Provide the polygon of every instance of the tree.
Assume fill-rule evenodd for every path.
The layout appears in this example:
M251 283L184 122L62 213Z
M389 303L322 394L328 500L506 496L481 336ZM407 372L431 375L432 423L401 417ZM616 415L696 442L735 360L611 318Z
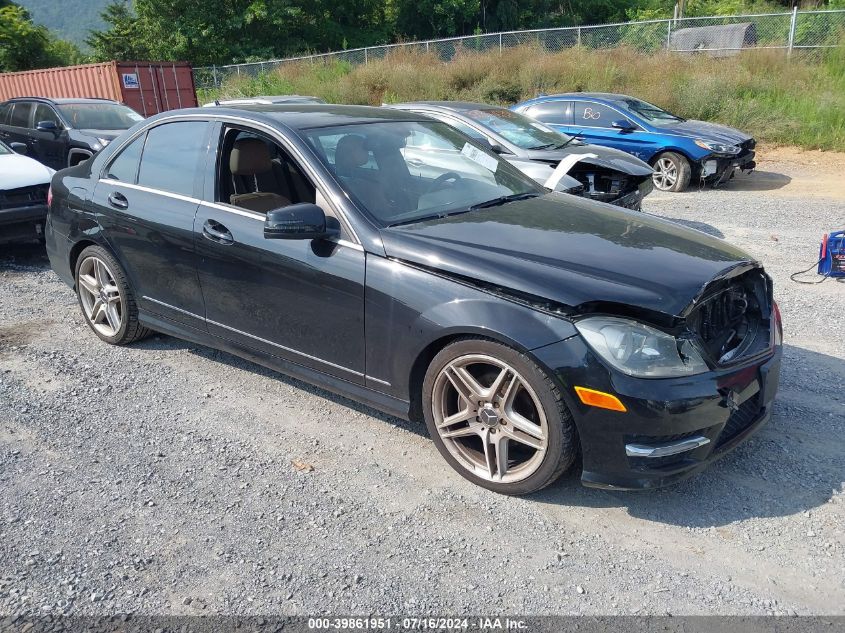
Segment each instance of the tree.
M447 37L472 33L479 21L481 5L479 0L397 0L396 30L401 36L416 39L425 39L443 37Z
M105 31L93 30L85 41L88 46L92 48L94 58L99 61L118 60L124 61L147 60L151 58L148 40L144 35L145 29L138 17L132 11L127 0L114 0L100 13L101 17L108 27Z
M33 23L27 11L9 0L0 0L0 72L18 71L72 64L82 59L82 54L74 44L55 38L45 27Z

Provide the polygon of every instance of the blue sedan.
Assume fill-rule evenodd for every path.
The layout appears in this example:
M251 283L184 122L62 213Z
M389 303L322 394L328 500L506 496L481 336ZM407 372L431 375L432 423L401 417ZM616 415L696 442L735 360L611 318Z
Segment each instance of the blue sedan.
M683 119L647 102L625 95L601 93L569 93L543 96L514 105L511 109L531 117L567 134L576 136L588 143L615 148L628 152L654 166L654 184L660 190L676 192L685 190L691 181L715 186L732 178L736 169L751 171L756 165L754 161L756 142L752 137L736 129L707 122Z

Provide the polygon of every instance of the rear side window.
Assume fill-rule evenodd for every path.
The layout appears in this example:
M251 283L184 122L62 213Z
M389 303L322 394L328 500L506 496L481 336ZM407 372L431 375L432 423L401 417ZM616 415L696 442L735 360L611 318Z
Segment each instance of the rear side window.
M555 102L550 102L533 105L525 110L524 114L539 121L550 124L565 125L570 124L572 112L570 102L564 101L559 101Z
M18 102L13 104L9 125L17 127L29 127L29 119L31 108L31 104Z
M11 104L4 104L0 106L0 124L8 124L8 119L10 112L11 108Z
M141 159L137 184L187 196L194 196L194 184L206 154L209 122L182 122L166 123L148 131Z
M626 117L614 109L600 104L587 102L575 102L573 109L573 126L605 127L608 128L612 127L612 122L620 120L626 120Z
M134 184L138 173L138 168L144 141L145 135L142 134L123 149L112 162L107 170L106 177L126 183Z

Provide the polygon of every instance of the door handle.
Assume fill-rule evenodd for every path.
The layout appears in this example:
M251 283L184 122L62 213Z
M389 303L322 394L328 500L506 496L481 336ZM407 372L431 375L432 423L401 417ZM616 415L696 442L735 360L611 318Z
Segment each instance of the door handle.
M129 205L128 201L124 195L118 192L112 192L108 197L108 201L110 205L116 208L121 209L127 209Z
M223 225L213 220L208 219L203 225L203 235L208 239L215 242L226 245L234 244L234 238L230 231Z

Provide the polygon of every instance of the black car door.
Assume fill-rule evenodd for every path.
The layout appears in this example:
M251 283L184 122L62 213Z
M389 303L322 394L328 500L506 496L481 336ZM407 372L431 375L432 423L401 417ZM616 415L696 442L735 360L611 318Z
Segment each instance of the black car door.
M33 120L33 127L30 131L30 138L31 156L46 165L57 170L67 166L66 152L67 144L67 133L58 115L49 104L39 103L35 105ZM39 125L45 123L54 125L55 129L38 129Z
M206 121L191 120L160 124L139 135L121 148L115 158L106 164L92 198L105 235L130 277L141 308L167 320L204 330L203 303L195 267L193 239L194 222L199 200L196 196L201 189L202 166L205 162L211 125Z
M18 142L23 143L27 146L29 152L31 150L29 137L32 109L32 103L24 101L17 101L12 103L6 123L0 126L0 140L2 140L7 144Z
M319 187L315 187L314 172L309 173L287 143L280 143L280 137L246 126L224 128L220 136L220 149L215 160L209 158L205 201L200 205L195 225L197 266L205 303L209 332L247 347L359 384L364 383L364 287L365 253L336 214ZM314 201L328 213L328 223L340 229L339 240L266 239L263 233L265 213L254 209L253 201L275 195L279 205ZM270 149L271 165L254 167L254 174L232 170L231 150L245 139L262 139ZM249 159L256 165L261 156Z

